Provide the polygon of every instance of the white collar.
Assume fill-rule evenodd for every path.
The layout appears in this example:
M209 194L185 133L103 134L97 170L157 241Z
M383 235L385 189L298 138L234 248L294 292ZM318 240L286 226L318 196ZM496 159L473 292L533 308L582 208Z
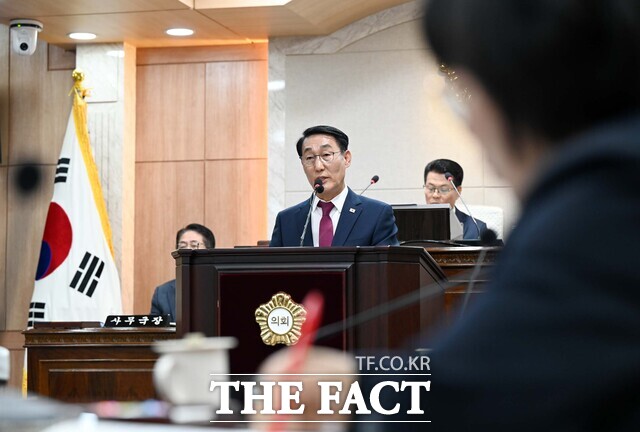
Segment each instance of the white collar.
M347 197L349 190L346 184L344 188L337 196L330 200L334 205L338 212L342 213L341 212ZM317 207L318 202L320 201L319 197L315 194L313 204L313 211L315 211Z

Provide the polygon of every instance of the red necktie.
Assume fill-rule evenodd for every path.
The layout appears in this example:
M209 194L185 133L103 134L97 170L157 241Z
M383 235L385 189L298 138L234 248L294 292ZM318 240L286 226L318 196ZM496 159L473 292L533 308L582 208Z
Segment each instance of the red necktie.
M319 201L317 205L323 209L323 215L320 222L319 233L319 247L326 247L331 246L333 238L333 224L330 215L331 210L334 208L334 204L331 202L327 202Z

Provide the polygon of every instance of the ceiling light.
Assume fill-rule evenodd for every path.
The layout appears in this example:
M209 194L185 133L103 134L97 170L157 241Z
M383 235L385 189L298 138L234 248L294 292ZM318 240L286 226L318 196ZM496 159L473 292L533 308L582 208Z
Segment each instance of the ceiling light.
M96 38L96 34L91 33L77 32L76 33L72 33L68 34L68 37L72 39L79 40L91 40Z
M195 32L191 29L183 28L174 28L166 30L166 34L173 36L189 36L193 34Z

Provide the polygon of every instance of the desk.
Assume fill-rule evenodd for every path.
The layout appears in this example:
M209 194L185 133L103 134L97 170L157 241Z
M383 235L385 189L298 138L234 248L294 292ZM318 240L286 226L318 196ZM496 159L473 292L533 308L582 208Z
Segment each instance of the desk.
M67 402L81 403L105 400L140 401L151 398L157 398L152 381L153 366L158 356L152 351L151 347L155 341L172 339L176 337L175 328L101 328L61 329L43 328L24 331L28 360L28 389L41 395Z
M481 269L476 278L470 296L469 303L473 302L484 290L486 283L490 280L491 272L502 247L472 247L426 247L425 249L432 257L440 267L446 276L449 282L456 284L445 291L445 322L450 325L455 319L459 310L463 304L465 292L470 282L473 270L478 262L481 253L484 249L487 253L481 265Z

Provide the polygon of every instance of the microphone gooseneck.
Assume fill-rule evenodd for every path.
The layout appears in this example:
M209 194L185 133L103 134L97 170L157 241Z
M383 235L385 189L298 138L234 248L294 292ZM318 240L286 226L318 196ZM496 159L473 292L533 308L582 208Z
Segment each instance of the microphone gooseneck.
M478 237L476 238L481 239L482 233L478 224L476 220L473 216L465 201L464 201L453 180L454 178L452 174L447 171L444 175L446 179L452 186L466 210L470 218L471 218L477 229Z
M361 195L371 186L379 181L379 177L378 175L374 175L371 179L369 184L362 190L359 195Z
M313 202L315 194L319 194L324 192L324 187L321 178L316 178L313 186L314 190L311 195L309 200L309 204L310 208L306 218L303 230L300 239L299 247L303 247L304 240L308 227L313 207Z
M464 300L460 310L458 319L461 319L466 310L469 299L474 287L475 282L479 275L487 253L487 249L483 248L476 263L473 268L469 282L465 291ZM482 232L480 238L482 246L495 246L497 238L497 233L492 229L487 229Z

